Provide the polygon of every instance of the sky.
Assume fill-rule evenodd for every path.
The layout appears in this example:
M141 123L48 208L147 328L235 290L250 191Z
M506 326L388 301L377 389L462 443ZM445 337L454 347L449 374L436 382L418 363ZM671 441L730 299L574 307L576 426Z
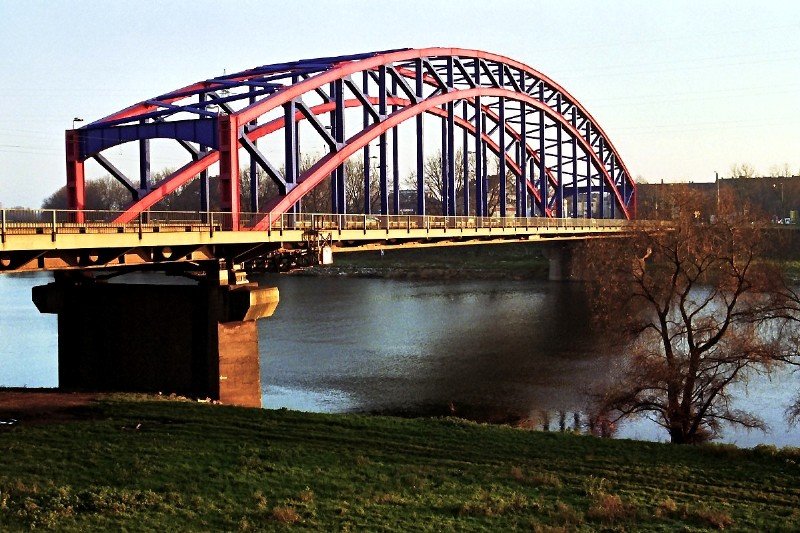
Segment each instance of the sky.
M732 164L748 163L765 176L778 165L800 175L800 3L792 1L567 1L375 0L226 2L201 0L161 2L37 1L0 0L0 205L36 207L65 182L64 134L76 116L92 121L130 105L199 80L260 65L312 57L408 47L442 46L480 49L514 58L548 75L576 97L600 123L634 176L649 181L712 181L716 172L729 178ZM183 162L153 160L154 170ZM87 167L89 178L104 173Z

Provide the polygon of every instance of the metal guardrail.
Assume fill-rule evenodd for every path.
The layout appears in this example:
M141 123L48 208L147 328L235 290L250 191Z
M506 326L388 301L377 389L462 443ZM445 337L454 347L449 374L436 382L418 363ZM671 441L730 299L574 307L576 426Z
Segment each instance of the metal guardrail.
M126 223L113 222L122 213L118 211L82 211L84 222L76 223L78 211L38 209L0 209L0 235L4 243L7 235L66 234L93 233L208 232L231 230L231 214L221 212L154 211L144 212L134 221ZM619 228L644 224L620 219L578 219L566 218L556 219L537 217L494 217L414 215L378 215L306 213L296 214L286 213L274 221L268 231L300 230L356 230L365 232L371 230L425 230L494 229L524 228L528 230L540 228L588 229ZM247 230L246 224L255 222L263 217L264 213L241 213L240 218L246 226L236 229Z

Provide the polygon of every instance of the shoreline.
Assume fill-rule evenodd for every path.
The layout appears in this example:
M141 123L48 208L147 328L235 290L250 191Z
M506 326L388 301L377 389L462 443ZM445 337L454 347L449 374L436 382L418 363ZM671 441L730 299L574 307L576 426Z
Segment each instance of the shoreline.
M538 248L527 243L507 243L494 245L445 247L439 248L416 248L338 252L334 254L334 263L328 266L319 266L293 272L289 275L320 277L334 277L343 276L361 278L413 280L522 280L547 279L549 264Z
M544 273L536 271L524 272L514 272L502 270L470 269L435 267L390 267L380 268L365 266L348 266L344 267L330 266L320 266L290 273L290 275L302 277L341 277L400 280L489 280L546 280L546 270Z

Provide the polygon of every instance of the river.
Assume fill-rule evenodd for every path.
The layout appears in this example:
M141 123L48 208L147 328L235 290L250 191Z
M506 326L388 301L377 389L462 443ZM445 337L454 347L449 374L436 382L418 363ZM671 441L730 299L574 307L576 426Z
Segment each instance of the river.
M273 317L259 322L264 407L320 412L363 412L414 415L453 415L498 422L512 421L539 428L559 429L560 424L572 428L576 413L584 411L589 393L614 377L615 359L597 354L595 334L588 328L586 310L578 285L532 281L405 281L355 278L264 275L256 280L262 285L279 287L281 302ZM57 385L57 359L56 318L52 315L40 315L31 301L30 287L49 282L49 275L0 275L0 386L53 387ZM787 426L782 415L800 381L787 370L768 379L758 377L736 392L738 405L762 416L773 429L768 434L726 428L722 441L748 447L761 443L783 446L800 446L800 429ZM643 419L621 424L617 437L666 441L666 433L651 422ZM117 279L137 283L175 283L177 279L151 274L133 274Z

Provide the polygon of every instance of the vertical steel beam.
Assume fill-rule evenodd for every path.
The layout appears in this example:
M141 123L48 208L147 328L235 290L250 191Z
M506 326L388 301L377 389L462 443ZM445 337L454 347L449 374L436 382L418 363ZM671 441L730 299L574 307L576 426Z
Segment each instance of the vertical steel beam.
M521 153L521 158L519 162L520 170L519 211L522 217L527 217L528 211L528 202L527 181L528 177L527 168L527 106L524 102L520 102L520 113L521 119L520 127L521 145L520 149Z
M230 213L230 229L235 231L240 229L240 191L238 150L239 140L239 124L235 115L222 115L218 118L219 122L219 169L220 205L222 210Z
M330 200L332 213L338 214L340 211L338 204L338 200L339 196L338 189L337 170L335 169L330 176ZM336 109L334 108L330 113L330 123L331 133L335 140L337 139L336 128ZM332 81L329 85L329 95L332 100L335 99L336 89L336 84Z
M66 153L66 160L67 182L66 186L67 198L67 205L68 209L77 211L74 216L74 222L82 224L85 220L85 215L83 211L85 208L85 185L84 162L81 158L80 141L80 132L76 130L67 130L65 135Z
M572 169L572 217L577 219L578 215L577 206L578 208L578 166L577 143L577 137L572 135L571 142L572 164L571 171ZM576 127L576 108L573 104L571 111L571 123L573 127Z
M534 195L530 195L530 207L532 216L544 216L544 213L539 213L541 206L541 202L537 203ZM535 183L536 166L535 160L532 156L529 160L530 167L529 172L530 180L535 188L536 182Z
M521 194L520 196L521 178L521 173L515 175L515 180L514 185L515 189L514 198L515 199L514 216L519 218L521 210L520 205ZM522 159L522 142L514 142L514 160L518 167Z
M520 127L521 143L520 149L521 153L521 158L519 162L520 170L520 189L518 195L518 201L519 205L518 212L519 216L527 217L528 194L527 187L527 144L526 129L527 107L525 103L520 100L520 117L521 123ZM523 92L525 92L525 80L526 74L525 70L520 69L518 73L518 83Z
M417 215L425 215L425 191L424 168L424 139L423 114L419 113L416 117L416 157L417 191ZM423 67L423 63L421 58L415 59L415 88L417 97L422 101L424 88Z
M455 111L455 102L449 101L446 106L447 110L446 128L447 132L447 166L448 188L447 215L455 216L456 212L456 187L455 164L455 123L454 119ZM448 56L446 62L446 73L447 77L448 91L452 90L454 86L454 61L452 56Z
M297 124L295 117L297 108L294 100L284 103L284 143L285 165L285 180L287 184L287 192L294 187L297 181L299 171L296 146L297 142ZM293 205L291 212L295 213L295 208Z
M392 202L393 214L398 215L400 211L400 182L399 159L399 147L398 128L396 125L392 130L392 181L393 185ZM396 78L392 77L392 93L393 97L397 97L397 90L398 86ZM394 104L391 107L392 113L396 112L400 107Z
M369 143L364 146L363 152L364 172L364 214L371 214L371 164L370 145ZM362 90L365 95L369 95L369 73L365 70L362 74ZM363 113L363 125L365 130L370 124L370 115L366 106L364 106Z
M522 205L523 200L522 191L522 175L524 171L523 169L525 165L525 157L523 154L523 150L525 149L525 145L520 142L517 145L516 159L517 167L520 171L517 175L517 180L514 186L514 214L518 217L522 216Z
M599 181L599 196L600 200L599 205L599 218L605 218L605 181L601 172L598 173ZM604 157L604 147L603 138L599 137L598 141L599 147L598 145L599 157L602 168L605 168Z
M209 176L208 169L201 171L199 176L200 184L199 182L200 210L203 213L202 218L203 223L207 220L207 214L210 210L209 187ZM206 93L199 93L199 104L201 109L205 109ZM201 155L205 153L208 147L204 145L200 145L199 148Z
M462 165L463 211L463 216L469 216L470 212L470 190L469 167L469 133L467 128L462 128L463 133L462 146ZM462 103L462 116L465 123L469 120L468 112L469 107L467 101L465 99Z
M616 218L616 198L612 189L610 196L610 218ZM615 165L615 160L612 155L610 162L610 175L612 178L612 187L616 188ZM622 195L623 200L625 198L624 185L624 180L623 182Z
M481 217L485 216L485 211L483 201L483 181L484 175L483 170L485 166L485 155L482 149L483 144L482 140L484 121L480 95L474 98L475 145L475 212L476 216ZM481 75L480 60L476 58L474 61L474 80L477 86L481 86Z
M488 216L488 169L487 144L481 137L481 144L480 149L482 152L481 186L481 194L480 199L482 206L483 216ZM485 114L482 114L482 130L483 132L487 131L487 119Z
M545 115L544 111L539 111L539 185L541 200L541 215L546 216L548 197L548 185L546 175L546 159L545 155L546 147L545 122ZM544 103L544 84L542 83L539 88L539 101Z
M505 99L501 96L498 100L498 117L499 139L499 146L500 152L499 156L498 177L498 189L499 212L501 217L505 217L507 205L506 188L506 163L505 152L506 146ZM504 87L505 82L504 75L504 70L501 65L498 74L498 80L501 87Z
M562 129L560 123L556 122L556 142L557 146L556 167L557 182L556 197L556 217L561 218L564 216L563 211L563 194L564 190L563 185L562 158ZM560 92L557 96L557 112L561 115L561 95Z
M345 139L345 125L344 112L345 108L344 99L344 86L342 78L334 81L335 91L335 139L338 146L343 146ZM336 193L337 193L336 202L338 209L336 214L343 214L347 212L346 197L346 189L345 185L346 179L346 168L343 162L335 169Z
M151 170L150 157L150 139L141 139L139 142L139 160L140 182L139 198L142 198L150 189ZM147 123L146 119L138 122L143 125Z
M380 179L380 215L389 215L388 194L387 157L387 137L386 133L381 133L379 140L379 163L380 167L379 171ZM387 88L386 81L386 66L378 66L379 82L379 113L381 121L385 120L387 113L387 105L386 92Z
M454 136L455 136L454 116L455 112L454 107L454 103L450 102L448 105L447 130L447 152L448 156L447 160L448 188L448 216L456 216L456 199L457 193L456 178L455 161L456 153Z
M626 175L622 168L617 171L620 173L622 191L622 195L623 201L626 207L631 207L630 199L631 193L632 192L629 188L628 184L628 180L626 179Z
M300 148L300 135L299 122L296 122L295 129L295 162L297 170L297 175L299 180L302 164ZM294 213L302 213L302 207L303 199L301 198L296 203L293 210ZM297 75L292 75L292 84L296 84L301 78ZM256 179L256 184L258 184L257 177Z
M449 157L448 150L449 146L448 139L448 116L442 117L441 126L441 169L440 167L442 188L441 192L442 210L442 215L448 216L449 212L450 187L449 168ZM447 103L441 107L447 114Z
M255 157L250 156L250 184L250 209L252 213L257 213L259 209L258 165ZM248 99L250 105L256 102L256 98L252 94L256 88L252 86L248 89L251 94ZM257 120L255 119L249 122L250 127L255 127L257 124ZM257 148L257 139L252 141Z
M592 172L592 168L590 152L591 148L590 137L590 125L587 119L585 126L585 133L586 139L590 146L589 151L586 152L586 170L587 174L586 197L586 218L593 218L592 193L592 181L591 176Z

